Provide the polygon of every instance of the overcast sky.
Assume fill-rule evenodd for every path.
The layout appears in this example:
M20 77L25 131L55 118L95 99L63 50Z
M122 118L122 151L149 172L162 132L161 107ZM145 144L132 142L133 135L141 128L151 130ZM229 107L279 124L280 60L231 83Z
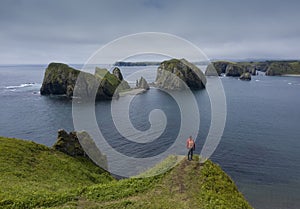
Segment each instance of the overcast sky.
M166 0L110 0L106 1L96 0L0 0L0 64L14 64L41 63L46 64L53 61L59 61L67 63L84 63L95 51L108 42L125 35L143 32L161 32L174 34L188 40L198 46L211 59L241 59L245 58L290 59L300 59L300 1L278 0L269 1L257 0L246 1L240 0L217 1L213 0L178 1Z

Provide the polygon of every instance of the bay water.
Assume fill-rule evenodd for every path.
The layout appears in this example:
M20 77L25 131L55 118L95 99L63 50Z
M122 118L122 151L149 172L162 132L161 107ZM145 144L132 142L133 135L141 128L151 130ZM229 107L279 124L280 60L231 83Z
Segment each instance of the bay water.
M270 77L260 74L248 82L229 77L221 77L226 96L227 106L227 116L225 129L220 143L211 159L218 164L230 175L246 198L254 208L275 208L300 208L300 77ZM72 115L72 102L64 97L54 96L43 96L38 92L41 86L46 65L9 65L0 67L0 136L20 138L51 146L55 142L58 129L64 129L68 131L74 130ZM149 112L154 108L161 109L166 115L168 119L167 129L164 133L164 143L172 143L172 139L177 136L180 125L180 115L176 102L165 93L152 87L148 92L137 96L131 103L130 116L133 126L143 132L149 128ZM116 148L126 152L140 153L142 155L155 155L161 146L158 142L148 152L144 152L138 147L133 147L117 141L120 135L109 120L110 101L96 102L95 109L98 124L109 138L114 139ZM208 132L210 124L210 102L206 90L193 91L199 106L201 119L200 131L197 137L197 144L196 153L200 153L203 144ZM130 78L129 82L133 86L138 76L129 76L138 71L142 71L145 78L150 82L155 80L157 66L149 66L145 67L120 67L124 77ZM80 70L81 65L71 65ZM209 77L207 82L214 82Z

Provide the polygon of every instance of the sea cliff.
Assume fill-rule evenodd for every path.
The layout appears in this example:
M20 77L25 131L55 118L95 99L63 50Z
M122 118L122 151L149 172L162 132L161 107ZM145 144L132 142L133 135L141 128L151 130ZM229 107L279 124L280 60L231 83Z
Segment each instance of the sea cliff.
M287 61L280 61L274 60L276 61L271 61L249 62L240 62L220 61L216 61L209 64L205 72L205 75L210 76L214 76L224 74L227 76L239 77L244 73L249 73L252 75L256 75L258 71L265 72L265 75L270 76L277 76L289 74L291 75L295 75L300 74L300 61L295 60Z
M137 178L132 178L117 180L106 171L100 168L85 156L79 147L70 149L73 156L64 152L64 145L78 145L69 134L60 133L56 145L52 148L29 141L10 138L0 137L0 171L1 175L0 200L0 208L120 208L245 208L251 208L230 177L223 172L219 166L208 160L203 164L199 164L199 156L192 161L188 161L183 156L169 156L148 172L161 172L158 170L179 163L170 170L162 174L150 177L143 177L143 173Z

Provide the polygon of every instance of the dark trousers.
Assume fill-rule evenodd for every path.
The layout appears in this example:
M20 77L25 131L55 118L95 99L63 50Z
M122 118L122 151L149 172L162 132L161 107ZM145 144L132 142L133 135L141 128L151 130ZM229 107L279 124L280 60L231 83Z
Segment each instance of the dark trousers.
M192 160L193 156L193 152L194 150L192 147L190 150L189 148L188 155L188 160Z

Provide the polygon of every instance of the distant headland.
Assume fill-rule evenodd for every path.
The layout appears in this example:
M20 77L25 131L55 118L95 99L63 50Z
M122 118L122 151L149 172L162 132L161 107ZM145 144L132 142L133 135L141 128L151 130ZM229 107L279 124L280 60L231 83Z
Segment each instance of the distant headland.
M209 76L219 75L224 74L227 76L240 77L244 73L249 73L252 75L256 75L258 71L264 72L268 76L273 76L292 75L296 75L300 74L300 61L298 60L276 61L278 60L270 60L268 61L254 61L242 62L220 61L215 61L208 65L205 74ZM213 70L213 66L216 71Z

